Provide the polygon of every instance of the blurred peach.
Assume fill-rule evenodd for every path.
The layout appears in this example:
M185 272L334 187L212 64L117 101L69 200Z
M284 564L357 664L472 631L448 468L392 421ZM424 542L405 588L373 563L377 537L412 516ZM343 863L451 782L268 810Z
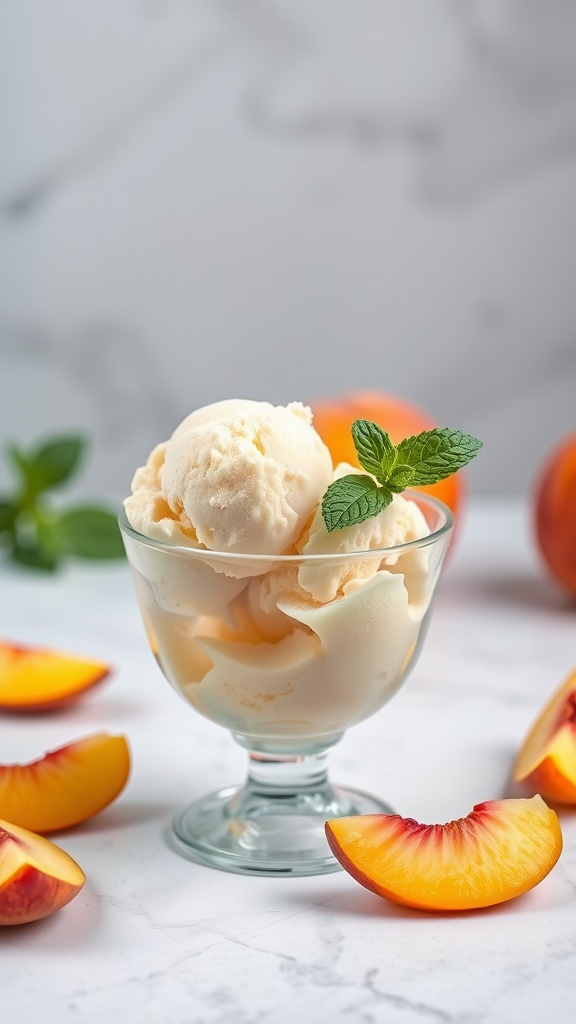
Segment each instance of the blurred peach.
M576 432L561 440L545 458L536 481L533 500L534 528L539 551L552 577L572 594L576 596Z

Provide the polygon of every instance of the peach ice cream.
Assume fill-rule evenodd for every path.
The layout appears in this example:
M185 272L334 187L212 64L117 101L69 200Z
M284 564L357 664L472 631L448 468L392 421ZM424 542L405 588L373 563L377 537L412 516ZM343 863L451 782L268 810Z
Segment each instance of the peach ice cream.
M268 403L245 400L225 400L195 411L180 424L168 442L155 448L146 466L136 472L132 485L133 494L125 503L130 523L144 535L186 544L191 543L215 550L256 554L276 554L287 553L316 507L332 478L332 464L329 451L311 425L311 411L300 403L274 407Z
M168 442L155 448L146 465L135 473L132 496L125 501L126 516L134 532L123 530L148 637L165 674L175 689L204 715L231 730L250 749L296 750L335 742L347 727L375 713L397 690L419 650L445 545L434 544L424 510L431 505L398 495L378 515L360 524L328 533L322 516L321 499L333 477L352 471L348 465L333 469L328 451L313 428L310 411L298 403L276 408L266 403L230 400L195 411L180 424Z

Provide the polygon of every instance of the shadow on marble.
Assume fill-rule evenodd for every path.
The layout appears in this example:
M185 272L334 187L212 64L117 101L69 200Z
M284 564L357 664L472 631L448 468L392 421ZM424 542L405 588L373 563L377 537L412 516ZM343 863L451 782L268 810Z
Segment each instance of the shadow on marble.
M519 744L518 747L510 752L510 770L503 784L502 790L497 799L523 799L530 798L534 795L534 791L530 790L530 788L515 780L513 776L513 767L519 748ZM550 806L550 801L546 801Z
M532 890L511 900L492 906L466 911L445 911L437 912L421 910L396 904L384 898L365 890L351 879L351 885L355 884L359 888L344 893L339 891L313 904L314 910L320 915L358 918L367 917L372 918L399 919L405 922L411 920L418 924L424 921L450 921L454 919L499 917L503 915L533 913L544 902L548 908L564 905L566 898L566 893L563 885L556 887L558 891L554 893L554 885L548 894L543 894L543 890L536 896L536 890ZM310 910L310 898L301 892L287 897L286 902L292 909Z
M130 828L151 823L159 823L170 818L178 806L176 802L165 800L136 801L127 799L102 811L89 820L57 833L53 833L50 837L55 843L59 842L57 836L64 836L73 832L76 835L94 834Z
M149 717L151 708L146 706L144 701L104 694L96 699L93 704L87 704L83 710L96 712L98 719L110 719L110 721L121 719L132 719L143 717ZM76 711L80 710L77 706Z
M0 711L0 719L4 718L28 723L52 720L58 718L65 722L73 720L81 724L89 724L92 719L99 723L104 720L113 722L117 720L128 719L149 715L149 710L143 703L121 697L110 697L105 694L100 696L96 692L85 697L81 695L68 703L33 711L23 709L3 707Z

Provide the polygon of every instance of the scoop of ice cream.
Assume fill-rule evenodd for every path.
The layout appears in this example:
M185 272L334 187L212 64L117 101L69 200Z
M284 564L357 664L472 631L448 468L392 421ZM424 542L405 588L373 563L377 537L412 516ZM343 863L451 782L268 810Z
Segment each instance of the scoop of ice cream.
M165 445L158 446L151 455L146 466L136 472L133 482L133 494L125 503L128 519L137 530L149 536L231 553L280 554L289 550L311 518L332 477L332 465L329 451L313 428L311 410L296 401L285 407L263 402L231 399L198 409L182 422Z
M292 632L299 623L279 608L279 602L289 600L292 604L305 606L308 602L313 606L315 602L309 602L309 596L298 583L298 564L280 566L262 575L252 578L243 597L247 602L251 619L269 641L275 642Z
M310 524L296 544L299 554L323 556L317 560L278 566L261 576L251 579L242 599L247 602L251 618L266 637L274 642L287 635L303 620L301 614L354 593L357 588L383 570L404 576L406 599L416 617L425 609L429 590L429 561L427 551L420 548L384 553L379 549L392 548L428 536L429 530L425 518L416 503L396 494L391 504L376 516L344 529L328 532L319 506ZM359 470L343 463L334 472L334 479ZM292 616L288 608L296 612Z
M391 503L377 515L354 525L328 532L319 506L308 530L298 544L299 553L323 555L350 554L401 545L428 535L429 529L423 514L415 502L396 493ZM322 561L317 563L308 562L301 565L298 574L299 585L316 601L324 603L333 600L343 592L344 586L352 580L368 579L376 573L380 567L404 571L397 565L398 553L390 553L381 564L373 557L353 557L349 560ZM360 471L342 462L334 472L334 479ZM406 562L406 570L414 571L414 567Z
M190 523L181 513L177 514L169 507L161 486L161 474L164 463L167 442L162 442L152 450L145 465L137 469L132 480L132 494L123 501L127 517L133 529L153 539L169 543L197 545L197 537Z
M183 419L173 432L172 439L176 439L192 428L214 419L219 419L225 416L241 416L254 411L267 404L253 400L239 399L226 399L195 409Z

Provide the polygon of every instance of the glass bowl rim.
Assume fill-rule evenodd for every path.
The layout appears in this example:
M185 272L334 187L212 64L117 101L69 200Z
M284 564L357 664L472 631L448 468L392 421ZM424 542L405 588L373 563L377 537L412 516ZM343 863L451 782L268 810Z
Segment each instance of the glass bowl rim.
M262 564L271 562L283 565L300 565L304 562L319 564L348 562L363 559L399 555L407 551L416 550L434 545L443 537L449 537L454 525L454 516L448 505L436 498L418 491L404 490L401 495L417 503L421 502L444 515L445 522L426 536L392 546L345 552L303 553L288 554L256 553L212 550L204 547L188 546L150 537L137 531L129 522L124 508L119 512L118 521L121 532L142 545L174 555L205 561L248 563Z

